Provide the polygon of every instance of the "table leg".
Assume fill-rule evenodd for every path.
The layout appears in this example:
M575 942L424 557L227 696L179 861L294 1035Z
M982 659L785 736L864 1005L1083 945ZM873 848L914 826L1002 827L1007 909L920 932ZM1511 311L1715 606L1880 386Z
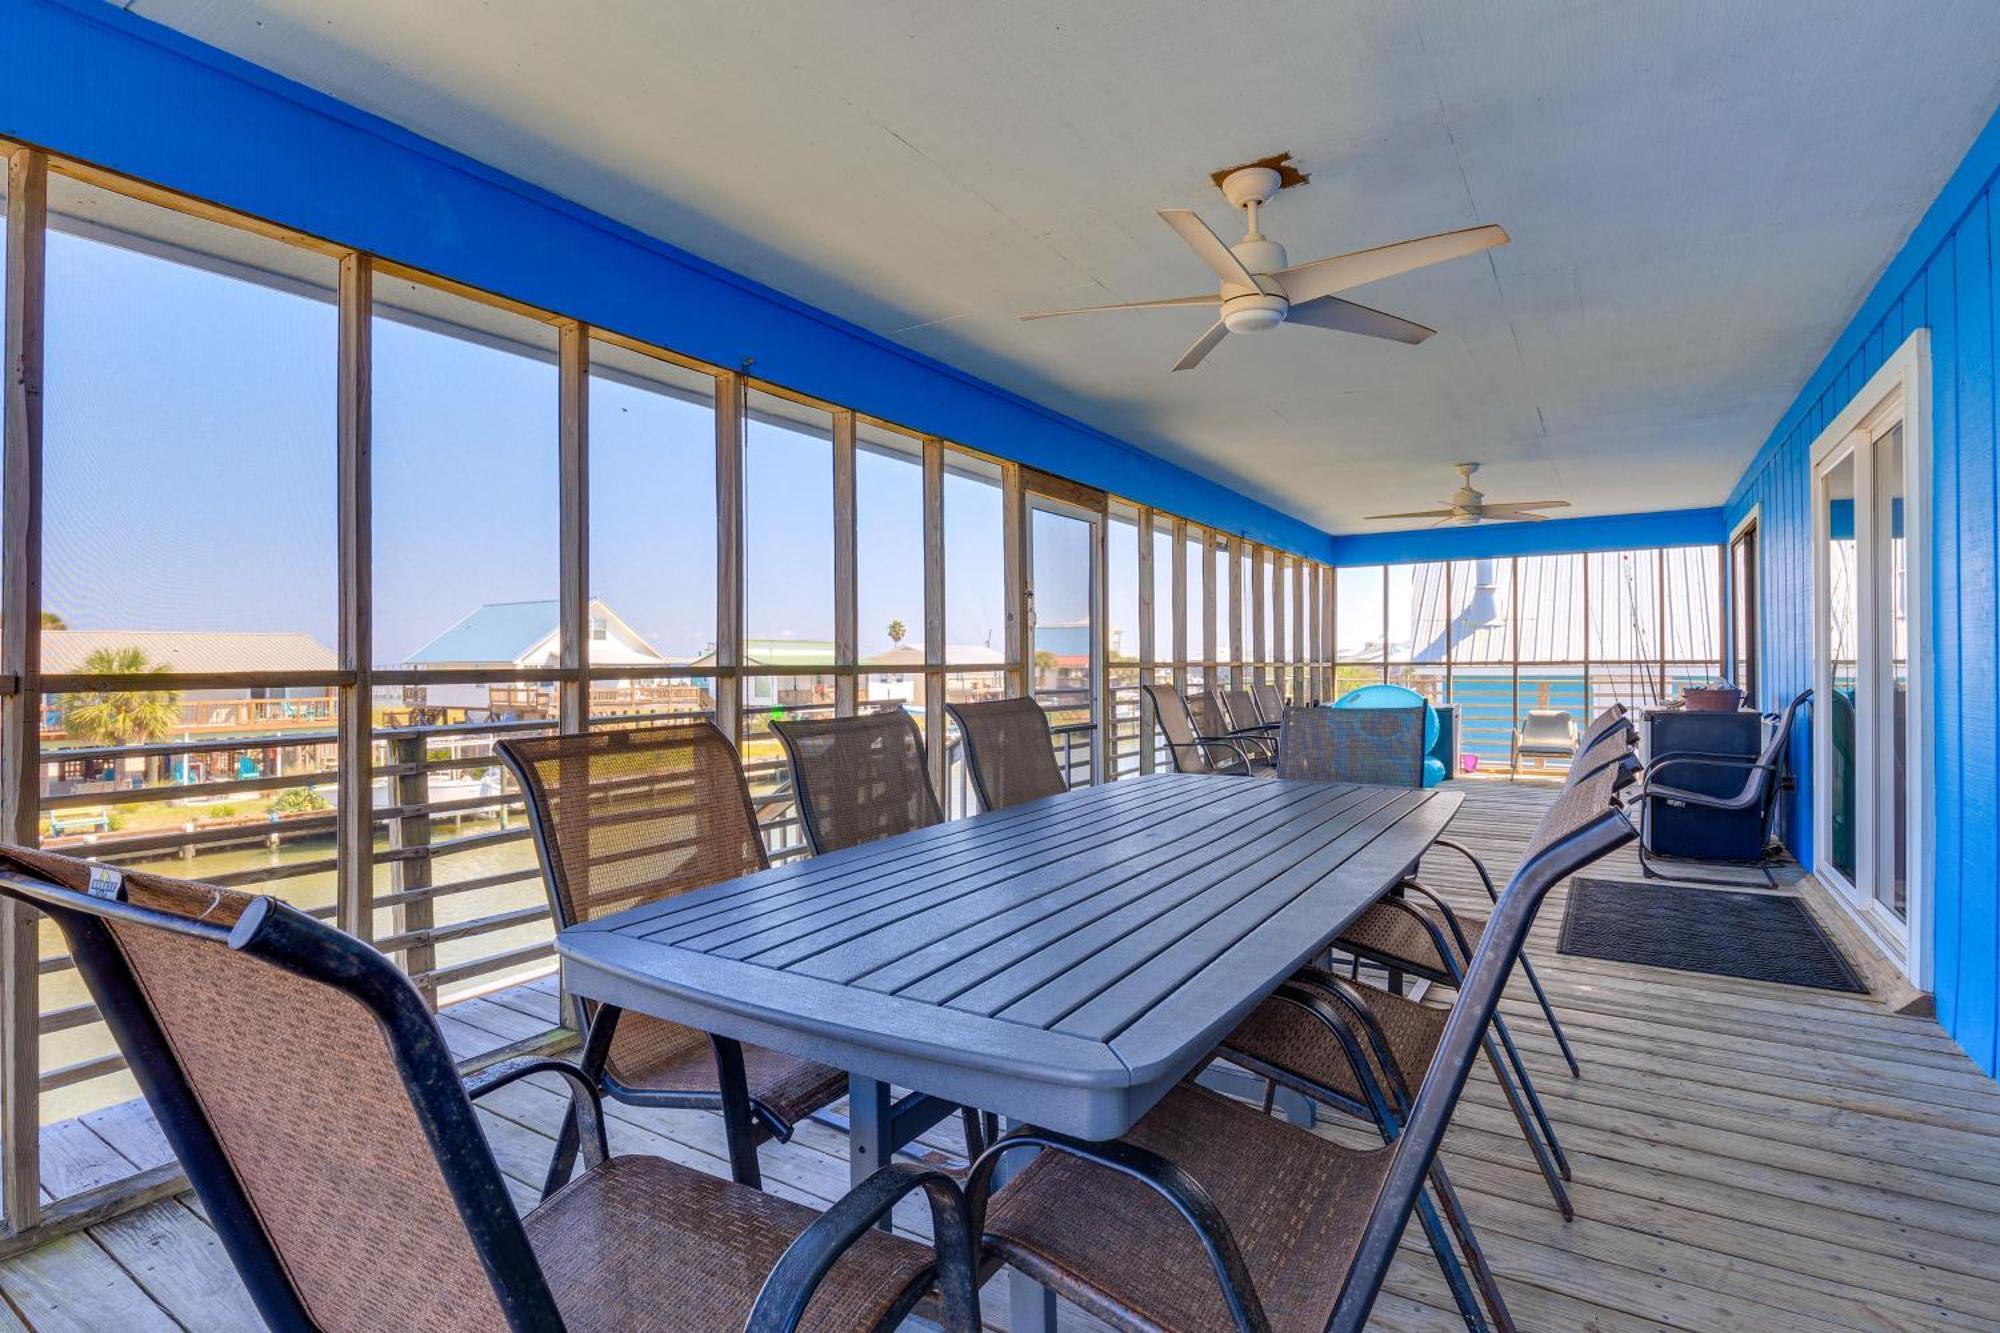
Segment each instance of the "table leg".
M850 1183L857 1185L893 1158L891 1088L886 1082L856 1074L849 1074L849 1109ZM879 1225L884 1231L893 1229L891 1219L885 1216Z
M1007 1273L1010 1333L1054 1333L1056 1326L1056 1298L1054 1293L1029 1276L1010 1268ZM1002 1158L995 1168L992 1187L996 1190L1004 1188L1007 1180L1024 1168L1037 1150L1020 1149ZM1027 1122L1008 1118L1002 1130L1010 1130Z

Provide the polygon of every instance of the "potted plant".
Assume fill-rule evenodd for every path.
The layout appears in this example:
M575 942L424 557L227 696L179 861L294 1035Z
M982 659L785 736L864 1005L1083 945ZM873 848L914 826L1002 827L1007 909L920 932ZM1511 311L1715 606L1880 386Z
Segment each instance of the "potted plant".
M1707 712L1735 712L1742 704L1742 691L1733 683L1725 678L1712 676L1701 680L1688 682L1682 689L1682 702L1686 711Z

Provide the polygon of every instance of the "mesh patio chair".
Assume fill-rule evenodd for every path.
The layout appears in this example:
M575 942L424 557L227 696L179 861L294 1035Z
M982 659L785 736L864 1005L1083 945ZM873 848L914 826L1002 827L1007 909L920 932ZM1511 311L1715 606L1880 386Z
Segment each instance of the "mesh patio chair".
M845 718L771 721L770 726L786 753L794 797L809 847L815 855L823 855L945 822L928 777L925 745L912 717L900 709ZM997 1135L997 1118L965 1106L960 1110L969 1157L976 1157Z
M961 1331L978 1328L969 1214L944 1172L899 1163L876 1172L825 1214L654 1156L609 1157L595 1088L569 1063L536 1057L505 1063L461 1082L434 1018L409 980L380 952L277 900L101 866L20 848L0 847L0 891L51 915L258 1310L273 1330L476 1332L495 1330L883 1329L894 1326L941 1274L944 1315ZM575 1181L518 1215L472 1101L537 1073L564 1078L582 1124L586 1169ZM873 1229L898 1197L924 1189L939 1239L937 1250Z
M1343 709L1320 707L1293 707L1285 709L1278 741L1278 776L1282 778L1414 787L1423 786L1425 713L1423 708Z
M1284 697L1277 684L1259 683L1251 686L1252 692L1263 720L1268 723L1281 723L1286 706Z
M1660 864L1684 860L1651 850L1655 808L1660 805L1707 811L1715 818L1741 820L1752 829L1762 853L1758 860L1739 862L1759 870L1769 888L1777 888L1777 879L1771 867L1774 823L1787 778L1791 734L1798 713L1811 700L1811 689L1797 694L1780 714L1771 717L1770 735L1755 758L1688 750L1650 756L1642 785L1633 798L1641 812L1639 862L1645 876L1720 886L1745 887L1740 881L1717 877L1701 877L1660 869ZM1705 775L1712 775L1709 783L1722 790L1706 792L1685 785Z
M925 744L912 718L901 709L843 718L771 721L770 726L786 752L795 800L808 844L815 855L821 855L945 821L927 775Z
M1270 771L1275 759L1275 736L1256 727L1244 728L1237 726L1221 689L1211 688L1189 692L1188 703L1196 730L1201 736L1228 739L1234 743L1255 771Z
M1347 1147L1195 1086L1176 1087L1118 1142L1091 1143L1043 1130L1016 1131L982 1157L967 1182L975 1218L991 1254L1117 1326L1130 1328L1327 1330L1331 1333L1361 1333L1433 1170L1445 1132L1535 916L1552 887L1635 836L1612 800L1610 770L1565 790L1546 813L1501 900L1442 1033L1429 1073L1398 1123L1393 1143L1365 1150ZM1486 1327L1457 1260L1439 1255L1468 1328ZM1277 997L1306 1011L1331 1034L1341 1024L1312 992L1287 985ZM1002 1189L990 1189L995 1166L1008 1152L1041 1149Z
M1280 723L1280 718L1266 718L1252 688L1221 688L1217 693L1232 730L1251 734L1274 732Z
M768 867L736 749L711 722L697 720L660 726L501 740L496 747L525 797L554 921L561 928L666 899ZM712 1109L723 1113L731 1166L739 1183L760 1185L757 1144L767 1138L789 1141L796 1123L846 1094L845 1073L812 1061L712 1036L674 1022L576 999L578 1030L584 1034L581 1067L605 1095L632 1105ZM567 1177L575 1163L576 1137L573 1124L560 1137L549 1180L551 1188Z
M1150 701L1176 770L1183 773L1248 775L1254 771L1251 760L1242 743L1222 735L1205 733L1198 728L1193 709L1178 689L1166 684L1147 684L1141 687Z
M1069 789L1054 755L1052 734L1044 710L1035 699L1026 696L975 703L946 703L946 709L957 725L964 744L970 778L984 810L998 810L1063 792Z

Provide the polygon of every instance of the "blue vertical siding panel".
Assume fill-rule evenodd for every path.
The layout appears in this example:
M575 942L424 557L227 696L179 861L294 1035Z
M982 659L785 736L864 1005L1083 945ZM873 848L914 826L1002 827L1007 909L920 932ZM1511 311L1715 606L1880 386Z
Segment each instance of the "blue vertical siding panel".
M1959 789L1962 801L1958 971L1960 1041L1983 1067L1994 1068L1996 1015L1995 959L2000 959L2000 935L1996 935L1996 854L1995 753L2000 744L2000 686L1993 666L2000 655L1995 623L1996 551L1993 407L1992 271L1987 198L1982 195L1960 223L1953 249L1958 316L1952 379L1955 390L1955 435L1962 513L1957 548L1960 587L1959 680L1962 720Z
M1954 267L1948 250L1927 267L1933 373L1933 564L1932 631L1935 734L1932 741L1939 779L1934 796L1936 831L1934 899L1934 984L1942 1023L1955 1032L1961 1019L1959 982L1963 871L1963 783L1948 776L1961 772L1962 683L1959 550L1961 514L1955 455L1938 447L1942 441L1956 438L1955 382L1949 370L1955 366L1957 307L1952 287Z
M2000 177L2000 115L1995 116L1911 237L1733 489L1724 513L1731 525L1756 505L1762 516L1759 649L1763 670L1759 703L1770 709L1813 681L1811 444L1914 330L1928 327L1932 356L1929 658L1914 664L1931 690L1935 720L1929 751L1912 759L1930 764L1934 791L1932 980L1941 1021L1990 1074L2000 1065L2000 720L2000 419L1995 386L1996 280L2000 259L1992 196ZM1800 789L1787 806L1785 839L1805 863L1813 861L1810 722L1794 747Z

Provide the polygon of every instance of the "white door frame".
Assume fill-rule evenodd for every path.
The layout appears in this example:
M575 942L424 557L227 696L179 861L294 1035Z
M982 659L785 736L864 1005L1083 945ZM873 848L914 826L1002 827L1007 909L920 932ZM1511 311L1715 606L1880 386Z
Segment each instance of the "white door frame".
M1930 356L1927 328L1914 330L1812 444L1808 459L1812 522L1813 678L1813 870L1829 892L1920 990L1932 990L1934 837L1933 766L1934 704L1928 674L1932 653L1930 614ZM1871 698L1883 698L1880 590L1872 538L1861 535L1873 516L1873 442L1900 420L1904 454L1904 534L1907 568L1909 662L1906 791L1908 821L1906 921L1900 922L1864 888L1849 884L1830 863L1831 765L1828 523L1822 488L1823 473L1850 452L1855 456L1856 541L1866 546L1856 564L1864 573L1857 592L1861 634L1858 690ZM1879 822L1880 788L1873 780L1880 737L1876 720L1856 720L1856 869L1872 881L1878 861L1874 838Z
M1025 598L1029 613L1026 677L1030 697L1034 691L1034 632L1038 622L1034 583L1033 511L1038 509L1085 523L1089 527L1092 567L1089 581L1090 649L1088 688L1092 726L1088 749L1092 784L1105 782L1108 763L1107 731L1111 714L1109 698L1104 697L1103 680L1103 545L1107 516L1104 512L1029 490L1024 498L1028 513L1023 525Z

